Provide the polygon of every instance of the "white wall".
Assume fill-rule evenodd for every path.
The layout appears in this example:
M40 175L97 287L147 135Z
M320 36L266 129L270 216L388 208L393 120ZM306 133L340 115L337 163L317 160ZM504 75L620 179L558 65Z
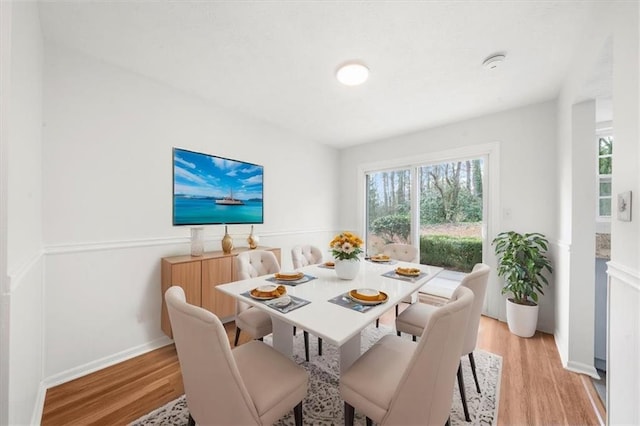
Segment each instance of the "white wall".
M2 85L2 142L3 146L2 177L2 226L3 262L1 295L2 299L2 318L0 354L2 361L2 402L0 406L0 424L29 424L34 419L39 420L37 409L44 395L38 391L43 372L43 348L42 207L42 62L43 48L37 4L33 2L18 2L2 5Z
M640 135L638 118L640 97L638 81L640 69L638 22L639 22L638 2L602 2L594 14L591 30L577 47L571 70L566 77L558 102L558 145L560 188L557 214L560 219L558 232L566 248L558 257L562 275L557 277L558 321L555 336L563 363L568 366L593 363L584 352L580 353L576 349L584 346L593 337L584 331L593 328L592 324L584 322L585 299L591 296L584 289L583 280L571 273L573 267L594 256L576 244L581 240L575 236L584 231L577 216L581 206L572 206L568 200L576 201L573 192L582 183L569 180L574 168L581 167L579 158L572 151L575 146L573 139L572 112L575 105L583 101L581 91L609 38L613 36L613 125L614 129L613 182L613 194L628 190L637 194L640 187L638 140ZM609 281L607 381L608 403L607 415L609 424L640 424L640 410L637 403L640 398L640 370L638 364L640 357L640 265L639 251L640 227L637 215L632 222L621 222L613 218L611 226L611 260L608 265Z
M524 232L542 232L553 242L555 235L555 203L556 173L555 140L555 102L546 102L461 122L342 150L340 178L344 188L341 194L342 227L363 232L363 221L357 208L358 198L358 167L372 163L381 163L398 158L406 158L408 162L419 159L440 158L443 151L462 150L472 150L474 146L498 143L500 152L498 194L499 206L490 206L497 210L497 219L489 236L490 241L499 232L509 230ZM552 291L547 291L541 300L539 330L551 331L554 327ZM490 278L488 300L494 300L498 310L497 316L504 319L504 304L501 294L499 281L495 275ZM489 252L485 254L485 260L495 269L496 262L491 246ZM512 213L507 219L502 216L503 209L509 209Z
M45 374L48 385L61 382L167 342L160 329L160 257L188 253L189 227L172 227L172 146L180 147L264 165L265 223L254 228L263 245L282 247L283 268L291 268L290 249L294 244L307 242L325 248L333 234L338 211L335 202L338 154L335 149L304 140L263 123L246 118L164 85L48 43L45 47L44 152L44 233L46 256ZM205 250L220 250L223 226L207 226L205 230ZM250 226L228 226L236 246L245 246Z
M609 265L609 322L608 369L607 373L609 402L608 416L610 424L640 424L640 354L640 218L638 206L640 191L640 141L640 106L639 83L640 75L639 6L637 1L617 6L613 19L614 37L613 103L614 117L614 142L612 188L614 196L625 191L631 191L635 197L631 223L612 219L612 234L611 261Z

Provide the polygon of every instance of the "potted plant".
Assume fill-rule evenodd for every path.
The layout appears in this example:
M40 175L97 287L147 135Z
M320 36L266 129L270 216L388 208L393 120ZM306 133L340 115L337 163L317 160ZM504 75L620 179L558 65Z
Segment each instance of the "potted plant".
M363 241L356 235L350 232L345 231L334 237L330 243L330 247L335 261L335 271L337 276L342 279L349 280L353 279L357 276L359 269L359 256L362 252Z
M522 337L532 337L537 329L538 309L538 294L543 294L543 285L549 284L544 272L552 273L552 266L546 255L548 247L548 242L543 234L537 233L528 233L522 234L512 231L499 233L491 244L495 246L495 253L499 257L497 273L506 280L502 290L502 294L511 293L512 297L507 299L506 303L507 311L507 322L511 332Z

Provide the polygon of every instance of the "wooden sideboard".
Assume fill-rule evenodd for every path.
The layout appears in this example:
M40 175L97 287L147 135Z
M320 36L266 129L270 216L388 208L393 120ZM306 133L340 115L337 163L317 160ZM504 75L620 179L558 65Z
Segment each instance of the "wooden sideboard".
M161 258L161 290L162 294L161 327L166 336L172 337L171 326L165 301L164 294L168 288L174 285L178 285L184 289L187 302L194 305L202 307L214 313L223 321L234 318L236 302L234 298L216 290L216 285L237 281L235 261L237 254L249 250L248 248L234 249L230 254L225 254L221 251L208 252L196 257L188 255ZM280 248L259 247L256 249L273 251L277 259L281 265L281 252Z

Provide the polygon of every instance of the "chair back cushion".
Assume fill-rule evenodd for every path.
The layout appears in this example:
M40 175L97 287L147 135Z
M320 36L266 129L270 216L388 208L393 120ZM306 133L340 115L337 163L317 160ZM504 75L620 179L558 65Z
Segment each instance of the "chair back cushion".
M473 300L473 292L466 288L458 286L449 303L433 311L429 317L408 367L405 371L387 412L381 424L399 424L445 424L450 414L456 373L460 360L460 353Z
M322 263L323 257L322 253L319 248L309 245L300 245L293 247L291 251L293 266L296 269L306 266L311 265Z
M393 243L385 245L382 249L382 253L389 256L391 258L397 260L416 263L420 262L419 256L419 252L417 248L411 245L405 244Z
M237 280L241 280L253 278L264 275L277 273L281 270L274 252L262 250L252 250L240 253L236 257L236 268Z
M253 250L244 252L238 254L235 259L236 269L236 276L237 280L241 280L253 278L264 275L270 274L274 274L280 271L280 267L276 257L273 252L262 250ZM236 305L236 315L251 307L247 304L237 300Z
M469 318L469 322L466 335L461 354L464 356L474 351L476 346L480 317L482 313L490 270L490 266L478 262L474 267L471 272L461 281L460 285L470 289L474 294L474 300Z
M182 374L188 408L197 424L259 424L259 416L254 404L242 380L230 348L228 338L222 323L214 314L202 308L186 303L183 289L178 286L172 286L164 293Z

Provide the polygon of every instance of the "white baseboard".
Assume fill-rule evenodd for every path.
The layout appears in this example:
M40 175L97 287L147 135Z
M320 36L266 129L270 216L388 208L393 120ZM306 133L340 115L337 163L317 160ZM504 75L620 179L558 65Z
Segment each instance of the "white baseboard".
M589 365L573 361L568 361L564 367L568 370L577 373L583 374L591 377L595 379L600 379L600 377L597 372L597 371L593 365Z
M38 389L38 393L37 393L31 420L30 425L37 425L41 424L43 412L47 389L44 384L44 382L41 382Z
M43 384L46 389L56 386L105 368L143 354L173 343L168 337L164 336L155 340L97 360L65 371L44 379Z

